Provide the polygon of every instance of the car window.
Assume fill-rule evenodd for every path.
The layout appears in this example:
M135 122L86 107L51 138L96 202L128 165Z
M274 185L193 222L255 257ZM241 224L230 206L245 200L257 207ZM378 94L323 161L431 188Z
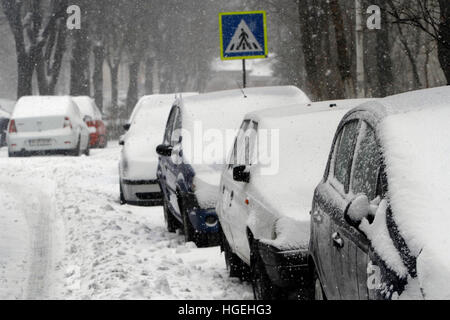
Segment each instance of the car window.
M250 120L245 120L242 124L240 129L235 140L235 141L232 153L230 157L229 164L228 168L231 169L235 166L240 164L241 154L242 156L242 151L244 148L243 144L244 144L245 135L250 124Z
M173 108L170 114L166 127L166 129L164 137L164 144L168 145L171 143L171 139L173 128L174 123L178 108Z
M359 125L359 121L355 120L346 124L342 131L340 139L338 144L336 144L336 148L334 168L334 176L336 180L344 186L346 192L349 190L348 185L349 187L351 169L352 165L353 155L355 147L358 134Z
M362 126L361 132L355 152L355 156L353 168L351 188L354 194L364 194L368 196L369 200L374 200L377 196L377 188L381 162L381 157L380 150L377 143L375 132L365 121Z
M177 109L176 114L174 120L173 130L171 138L171 145L175 146L176 144L180 143L181 134L182 124L181 114L178 108Z

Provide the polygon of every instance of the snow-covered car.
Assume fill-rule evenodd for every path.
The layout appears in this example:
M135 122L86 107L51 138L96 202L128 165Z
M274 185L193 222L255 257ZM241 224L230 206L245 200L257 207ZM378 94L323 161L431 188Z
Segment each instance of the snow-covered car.
M315 276L314 285L316 299L450 299L450 255L448 251L450 223L449 209L450 205L450 87L442 87L403 94L364 104L348 113L342 121L335 136L327 167L323 179L315 191L311 220L310 267Z
M212 93L177 100L170 114L163 143L157 150L160 156L160 162L158 168L158 177L164 196L164 211L168 230L174 233L178 226L182 226L186 242L194 241L198 246L206 246L217 243L220 228L215 208L219 193L220 176L233 140L246 113L279 105L287 105L310 102L309 98L299 89L295 87L268 87L240 90L235 90Z
M87 96L80 96L76 97L72 97L73 100L77 105L86 123L90 130L90 148L107 148L107 131L105 123L103 121L103 117L101 112L93 99Z
M6 134L10 116L8 113L0 109L0 148L5 146L6 144Z
M132 205L153 206L162 205L162 196L160 187L156 175L159 160L156 152L156 148L161 142L163 138L166 123L172 106L176 98L175 94L170 94L166 95L156 95L146 96L140 99L135 108L130 118L127 132L121 139L120 145L123 145L119 167L120 177L120 182L121 204L127 203Z
M77 106L69 96L30 96L23 97L17 102L9 123L7 137L9 157L32 154L59 153L79 156L82 152L89 156L89 130Z
M251 278L256 299L283 299L309 295L307 258L308 254L311 201L316 184L322 175L327 161L328 151L336 129L345 113L367 100L342 100L296 105L254 112L246 116L234 143L234 147L222 176L220 187L220 198L217 204L217 209L222 231L222 249L225 253L226 264L232 277Z

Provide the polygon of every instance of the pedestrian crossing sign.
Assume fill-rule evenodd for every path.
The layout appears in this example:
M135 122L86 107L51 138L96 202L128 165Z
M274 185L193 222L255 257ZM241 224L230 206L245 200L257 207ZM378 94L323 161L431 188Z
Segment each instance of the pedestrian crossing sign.
M221 59L225 60L248 59L267 58L268 54L267 37L267 32L266 11L254 11L252 12L243 12L221 13L219 15L220 36L221 48Z

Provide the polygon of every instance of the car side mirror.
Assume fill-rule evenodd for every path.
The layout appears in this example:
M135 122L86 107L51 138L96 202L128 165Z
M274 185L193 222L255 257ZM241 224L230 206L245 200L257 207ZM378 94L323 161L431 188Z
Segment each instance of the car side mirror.
M83 119L84 122L89 122L93 120L92 117L88 116L85 116Z
M129 131L131 127L131 124L125 124L124 126L123 124L123 128L125 131Z
M157 154L164 157L170 157L172 156L173 148L172 146L168 145L161 144L163 145L159 145L156 149Z
M357 226L364 220L362 219L368 218L370 214L370 204L369 200L367 196L363 194L359 195L353 200L350 203L347 207L344 215L346 220L351 223Z
M248 183L250 182L250 173L247 166L237 166L233 168L233 180L237 182L241 182Z

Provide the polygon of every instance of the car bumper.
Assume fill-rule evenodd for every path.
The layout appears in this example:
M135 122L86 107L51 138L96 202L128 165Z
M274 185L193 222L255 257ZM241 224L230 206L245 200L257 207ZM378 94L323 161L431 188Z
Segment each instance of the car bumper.
M70 133L64 132L65 133L53 134L54 135L46 134L39 134L27 135L23 134L10 136L7 137L9 151L12 153L36 152L57 151L67 151L76 149L78 142L78 136L71 132ZM44 143L39 145L31 143L35 140L47 141Z
M122 191L125 199L128 204L142 206L158 206L163 204L163 196L159 184L157 180L147 180L143 181L129 180L121 179Z
M189 213L189 218L195 230L201 233L219 233L219 222L217 214L215 208L210 208L206 209L200 208L198 204L197 199L194 193L187 193L184 197L185 210Z
M309 276L308 255L306 250L302 250L282 251L270 245L258 241L259 254L263 261L268 275L272 282L279 287L285 288L296 287L303 282L305 282Z

